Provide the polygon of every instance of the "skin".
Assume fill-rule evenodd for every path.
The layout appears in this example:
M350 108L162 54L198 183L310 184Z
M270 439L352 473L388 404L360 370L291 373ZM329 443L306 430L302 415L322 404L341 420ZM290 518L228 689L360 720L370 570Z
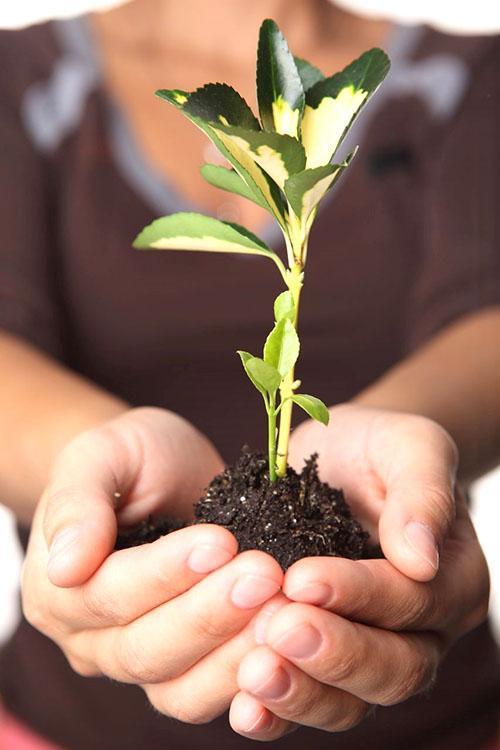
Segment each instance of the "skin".
M497 337L499 310L461 320L351 403L333 408L331 427L318 433L318 425L307 422L291 436L291 462L298 466L302 457L319 448L321 475L343 485L388 559L357 563L323 558L301 560L284 575L272 557L253 551L238 555L235 540L226 530L210 525L181 530L148 546L112 552L118 523L132 523L154 511L188 515L190 504L222 464L211 442L182 418L163 409L134 409L16 339L0 334L0 411L4 437L0 457L0 491L23 520L31 517L38 496L22 582L23 610L29 621L58 644L75 670L83 675L103 675L140 685L159 711L191 723L207 722L230 706L230 723L237 732L254 739L272 740L302 724L339 732L360 721L373 704L399 702L428 685L449 643L485 619L488 599L488 570L456 486L457 445L471 478L494 460L490 443L474 447L475 424L487 424L493 435L500 431L500 408L491 394L498 386ZM165 131L147 129L157 116L138 117L139 91L154 88L148 74L183 45L184 24L151 22L168 4L144 0L125 7L93 22L102 47L110 87L126 110L144 151L155 159ZM225 79L232 35L217 36L223 25L214 23L214 34L191 35L203 40L198 59L194 50L189 74L196 83L213 77ZM241 71L249 69L250 43L244 29L254 30L264 14L282 21L284 2L244 4L248 18L239 27ZM297 640L298 627L315 628L323 639L315 654L299 657L284 653L284 636L291 629ZM353 20L341 13L342 31L366 49L381 30L361 24L358 35ZM163 169L188 195L190 167L170 173L179 160L164 156ZM293 27L307 29L300 52L310 58L307 36L318 27L316 16L306 16ZM472 336L482 368L479 374L461 356ZM122 64L148 57L138 75L123 75ZM161 26L169 35L154 36L145 56L144 31ZM296 15L313 6L289 1L289 12ZM189 5L194 21L205 17L194 0ZM209 207L208 187L196 197ZM131 94L118 86L117 69ZM328 49L323 35L319 36L318 51ZM431 370L436 388L425 387ZM230 18L225 0L216 6ZM172 123L179 136L190 129ZM357 53L341 47L349 61ZM246 93L243 78L234 85ZM449 359L461 364L450 372Z
M194 724L209 721L230 706L230 720L234 730L253 739L272 740L302 724L339 732L360 721L372 705L398 702L423 689L433 680L439 662L452 642L485 619L488 602L488 569L455 483L458 450L444 428L425 417L352 404L333 407L331 425L318 440L317 424L307 421L293 435L291 461L296 464L304 454L319 446L322 476L338 478L388 559L355 562L322 558L300 560L284 576L274 560L259 551L237 554L236 542L228 531L215 526L187 528L141 548L112 552L118 522L134 522L150 512L187 508L202 486L220 467L220 458L207 439L177 415L158 408L133 409L76 436L57 454L35 516L23 573L23 609L30 622L59 644L74 669L82 675L103 675L140 685L158 711ZM310 657L295 657L283 651L284 636L291 630L296 638L299 626L318 630L324 644ZM459 330L475 323L476 335L482 338L483 315L459 323L441 337L447 349L450 338L460 344ZM456 403L463 403L463 394L472 384L457 377ZM428 355L425 350L412 361L416 378ZM407 524L416 522L427 534L407 537ZM54 420L44 426L50 438ZM441 549L439 561L432 536ZM186 462L190 451L198 460Z

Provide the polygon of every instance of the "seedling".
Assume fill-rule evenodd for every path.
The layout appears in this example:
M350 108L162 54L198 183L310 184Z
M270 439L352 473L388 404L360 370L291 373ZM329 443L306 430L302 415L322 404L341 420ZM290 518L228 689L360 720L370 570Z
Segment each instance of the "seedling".
M212 185L246 198L267 210L278 223L286 242L287 264L259 238L242 226L195 213L177 213L157 219L140 233L133 244L137 248L147 248L254 254L271 259L276 265L286 288L277 297L274 304L274 325L265 342L262 357L239 351L244 370L262 397L267 414L268 432L269 477L272 482L285 475L293 404L297 404L311 417L326 425L330 414L320 398L297 392L301 384L294 375L300 347L297 330L300 298L306 265L309 235L321 200L336 183L353 158L354 151L338 164L334 161L336 153L358 114L386 76L390 66L388 56L378 48L368 50L339 73L326 77L313 65L292 55L283 35L274 21L265 19L260 30L257 58L257 94L260 122L242 97L229 85L218 83L207 84L191 93L179 90L160 90L155 93L179 109L208 136L232 168L206 164L201 169L202 176Z

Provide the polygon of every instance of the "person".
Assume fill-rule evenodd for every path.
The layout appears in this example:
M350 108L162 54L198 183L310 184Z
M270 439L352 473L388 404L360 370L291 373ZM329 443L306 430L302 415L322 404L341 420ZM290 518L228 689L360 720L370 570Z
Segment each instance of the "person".
M281 740L282 747L331 747L333 731L338 749L481 748L494 741L499 680L498 653L487 624L488 578L486 565L469 519L461 488L499 460L500 428L498 401L500 294L496 204L499 39L459 39L420 29L408 30L351 16L324 1L256 0L252 4L189 0L180 7L168 0L137 0L106 14L2 34L1 219L1 498L16 512L26 553L22 579L24 619L0 656L0 689L7 717L32 730L31 740L73 749L245 747L248 739ZM212 525L189 526L149 545L113 552L117 528L161 511L184 517L211 477L236 456L243 442L261 445L263 429L233 350L260 348L276 289L274 274L257 258L151 253L130 250L131 239L153 216L193 205L256 230L280 251L280 243L258 209L205 187L195 173L207 148L200 134L151 94L168 84L191 90L207 80L228 80L250 100L256 31L263 17L275 17L296 52L328 72L342 67L370 45L386 46L394 69L355 133L362 148L344 181L318 216L303 300L301 378L308 388L333 404L327 430L306 421L292 433L291 463L319 450L321 477L344 489L353 509L381 545L385 560L303 559L284 574L272 558L255 550L239 554L231 533Z

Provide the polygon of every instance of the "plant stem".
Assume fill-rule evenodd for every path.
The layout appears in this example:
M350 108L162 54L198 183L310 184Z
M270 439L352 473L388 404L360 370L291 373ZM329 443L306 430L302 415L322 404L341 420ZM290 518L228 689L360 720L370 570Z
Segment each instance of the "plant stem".
M277 477L281 477L285 476L287 468L288 446L291 427L291 422L293 406L292 395L293 397L293 390L292 386L295 380L293 367L284 380L280 390L281 402L280 406L281 412L280 416L278 441L276 461L277 471ZM291 275L290 290L293 296L295 308L295 315L292 321L297 329L300 294L302 286L302 273L303 267L301 262L296 260L291 270Z
M275 481L277 477L276 470L276 417L275 404L270 404L270 408L268 410L268 450L269 472L270 481Z

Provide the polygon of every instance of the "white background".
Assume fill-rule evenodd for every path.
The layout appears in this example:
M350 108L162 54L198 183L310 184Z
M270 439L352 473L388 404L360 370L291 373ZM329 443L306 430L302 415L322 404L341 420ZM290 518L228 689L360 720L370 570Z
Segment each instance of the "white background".
M481 480L475 487L473 517L479 537L488 559L492 581L491 611L497 636L500 641L500 547L498 536L500 529L500 469L497 470ZM17 595L21 560L21 555L13 533L13 520L11 514L0 505L0 641L6 639L15 625L18 615Z
M474 0L474 2L462 2L455 0L380 0L332 0L338 5L351 12L377 18L381 17L401 23L427 23L442 30L454 33L497 33L500 29L500 3L496 0ZM0 0L0 27L12 28L42 21L52 17L65 17L95 10L104 10L108 7L121 4L128 0L19 0L12 2Z

